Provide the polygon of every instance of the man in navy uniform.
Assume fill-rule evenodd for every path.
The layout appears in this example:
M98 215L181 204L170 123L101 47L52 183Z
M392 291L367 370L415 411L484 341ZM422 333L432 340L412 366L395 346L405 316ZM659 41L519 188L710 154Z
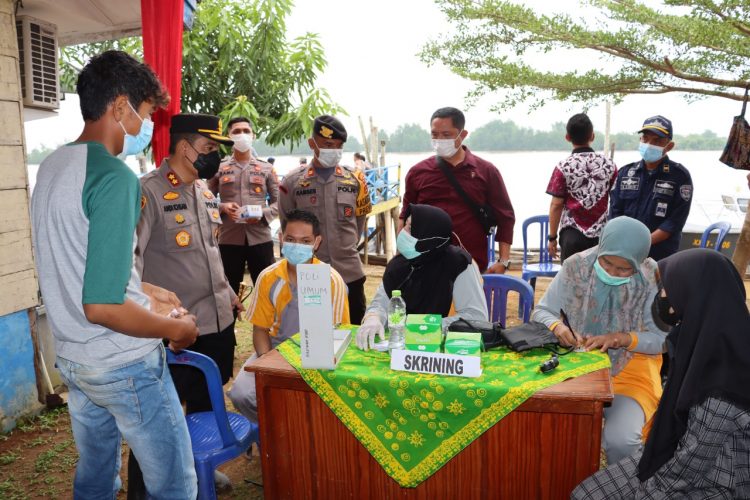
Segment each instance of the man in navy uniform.
M639 133L641 134L639 151L643 160L623 166L619 172L615 185L611 193L609 219L624 215L634 218L644 223L651 232L651 249L648 256L658 261L678 251L682 231L689 213L693 192L691 176L684 166L669 159L667 154L674 148L672 122L665 117L658 115L645 120Z

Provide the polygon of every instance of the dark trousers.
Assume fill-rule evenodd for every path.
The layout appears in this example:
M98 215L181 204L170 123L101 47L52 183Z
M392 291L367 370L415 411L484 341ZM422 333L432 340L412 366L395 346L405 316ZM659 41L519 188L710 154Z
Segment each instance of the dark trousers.
M561 263L570 256L598 245L599 241L599 238L591 238L587 237L577 229L570 227L566 227L560 231L559 237L560 255Z
M267 267L271 265L275 262L273 241L250 246L244 245L219 245L221 255L225 274L233 290L237 294L247 266L254 285L259 274Z
M350 318L351 323L355 325L360 325L366 309L366 300L364 290L364 284L366 280L366 276L354 281L346 284L348 289L348 295Z
M186 402L186 414L204 411L211 411L212 407L207 386L203 372L194 367L181 365L169 365L170 373L181 402ZM227 383L233 374L234 351L236 344L234 321L229 327L218 333L202 335L187 349L206 355L215 361L219 369L222 385ZM128 459L128 483L127 500L133 500L147 499L145 485L140 467L131 449Z

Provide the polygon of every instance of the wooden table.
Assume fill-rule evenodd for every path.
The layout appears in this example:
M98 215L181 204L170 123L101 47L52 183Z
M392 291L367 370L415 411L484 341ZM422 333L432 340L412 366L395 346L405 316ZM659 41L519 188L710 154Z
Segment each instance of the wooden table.
M265 498L376 499L404 498L427 499L456 498L500 498L513 500L567 498L577 484L599 468L603 405L613 399L609 371L604 369L551 386L537 393L487 431L416 488L401 488L384 470L286 360L274 349L245 369L255 372L259 413L262 468Z

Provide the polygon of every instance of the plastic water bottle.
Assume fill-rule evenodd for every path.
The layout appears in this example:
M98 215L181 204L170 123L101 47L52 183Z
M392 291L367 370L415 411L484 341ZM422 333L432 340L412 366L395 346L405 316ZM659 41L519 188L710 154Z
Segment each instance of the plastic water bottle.
M405 333L404 335L406 316L406 305L399 290L393 290L389 305L388 312L389 342L388 346L389 350L398 349L403 349L405 346Z

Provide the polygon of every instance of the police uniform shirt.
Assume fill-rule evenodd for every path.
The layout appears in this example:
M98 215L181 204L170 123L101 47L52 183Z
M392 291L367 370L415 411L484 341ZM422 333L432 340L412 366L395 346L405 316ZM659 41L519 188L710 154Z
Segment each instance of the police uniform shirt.
M141 216L137 229L136 264L143 281L162 287L175 293L179 298L184 308L196 317L200 335L221 332L234 321L232 307L233 293L225 277L216 237L221 223L217 199L202 179L190 184L183 183L164 159L161 167L145 175L140 179L142 188Z
M662 242L651 246L649 256L657 261L676 252L679 246L682 231L688 216L692 199L693 187L690 174L684 166L665 157L657 168L652 171L647 170L643 161L628 164L619 171L615 185L610 196L610 219L623 215L636 219L644 223L651 232L660 229L670 233L669 238Z
M293 209L300 209L314 213L320 221L321 226L322 242L316 256L322 261L330 264L339 272L346 283L350 283L365 277L357 248L365 223L365 217L372 209L366 182L362 173L355 172L350 167L340 166L334 167L332 174L326 178L320 176L318 170L311 166L303 166L294 170L284 178L280 186L280 217L283 219L285 213Z
M259 205L263 207L263 218L257 223L239 223L234 221L225 213L220 215L223 223L219 232L219 243L223 245L247 245L251 246L272 241L272 237L269 225L278 215L279 182L272 165L254 158L244 165L239 162L232 156L226 161L222 163L218 172L208 183L209 187L214 194L218 194L222 203L235 202L240 206L249 205Z

